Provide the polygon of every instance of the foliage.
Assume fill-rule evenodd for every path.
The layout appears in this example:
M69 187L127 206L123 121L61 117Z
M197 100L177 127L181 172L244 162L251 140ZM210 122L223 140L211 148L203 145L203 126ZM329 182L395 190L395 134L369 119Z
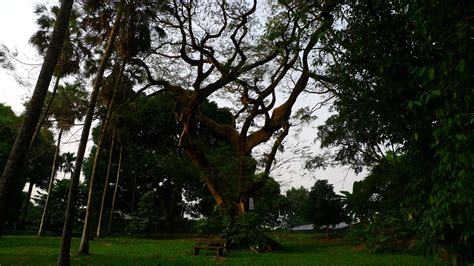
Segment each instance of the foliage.
M256 214L262 222L262 226L272 229L279 228L283 228L288 227L285 218L283 215L285 212L287 202L285 197L280 194L280 184L271 177L269 177L262 188L258 191L254 198L254 210L249 211Z
M1 43L0 44L0 68L12 71L15 70L15 66L12 61L12 57L13 58L17 56L17 53L15 52L11 52L9 48L5 45Z
M474 148L472 100L474 96L472 86L472 66L473 54L470 50L472 43L472 13L474 3L470 1L420 1L416 2L400 0L391 2L367 1L348 1L343 19L345 26L326 39L325 47L330 67L327 73L334 83L330 89L335 97L333 108L337 113L327 120L319 134L323 147L336 147L335 160L359 170L365 166L373 167L383 161L385 151L391 150L396 154L405 154L408 164L417 171L412 173L406 187L406 198L407 214L414 219L424 247L429 254L434 254L441 250L447 250L455 263L464 263L467 258L472 258L474 227L473 183L469 180L473 173Z
M214 208L210 214L207 217L203 218L197 220L194 226L194 228L195 232L202 236L219 235L225 230L224 216L218 208Z
M335 194L334 190L333 185L329 184L327 180L317 180L311 189L308 196L307 207L307 218L314 224L314 228L318 229L323 226L327 228L332 225L335 225L344 221L346 217L343 210L343 205L340 197Z
M341 192L344 194L343 200L345 208L354 221L359 221L366 222L370 221L378 214L385 214L399 211L400 207L404 202L406 198L407 188L407 183L413 182L412 178L417 175L417 171L414 165L410 164L408 160L408 156L399 156L389 153L381 163L373 168L369 174L363 180L354 182L352 194L346 191Z
M59 235L62 231L64 222L64 212L66 208L67 201L70 181L69 179L62 179L60 180L56 180L53 186L49 200L49 205L48 212L45 218L45 229L53 232ZM82 222L84 213L84 209L86 204L87 190L86 186L83 183L80 187L78 198L75 208L73 223L74 228L77 228ZM34 200L38 207L42 209L46 200L47 193L40 192L35 196ZM41 218L41 213L39 213L38 222Z
M23 168L20 177L15 179L14 186L11 194L7 223L11 225L16 224L25 206L25 202L26 198L22 191L26 182L32 182L33 184L43 188L45 187L48 179L52 162L54 150L54 142L52 134L49 130L42 129L31 150ZM0 169L3 169L5 165L13 145L22 118L16 116L9 106L0 104Z
M232 219L227 216L224 218L225 229L222 233L223 237L228 241L227 245L230 245L230 248L235 249L245 249L249 248L259 252L279 250L283 247L268 234L268 229L263 228L261 217L255 213L249 212L237 217L237 219Z
M123 213L132 214L135 218L128 227L129 232L145 232L150 233L155 230L173 232L181 223L184 210L193 217L210 216L215 203L200 178L201 172L193 166L185 152L178 147L178 136L181 128L175 119L174 109L176 102L165 93L149 98L138 95L135 101L121 107L116 114L120 128L118 141L125 145L121 174L122 178L119 186L116 209ZM216 166L221 167L220 175L227 175L228 181L232 180L229 163L222 157L226 150L222 141L208 130L200 129L197 141L206 149L213 149L211 156L215 156ZM104 145L104 154L99 160L97 171L98 182L95 191L102 191L107 159L105 154L109 151L110 138L106 138ZM220 121L230 121L227 111L219 108L215 103L207 103L202 106L202 112L208 113ZM85 161L84 172L86 177L90 176L93 156L96 147L91 150L91 156ZM94 140L97 141L97 135L100 125L94 131ZM116 169L116 163L113 163L112 169Z
M125 230L131 233L148 233L158 230L162 216L162 212L160 210L160 206L157 193L153 191L149 191L142 196L138 204L138 208L136 212L132 213L132 220Z
M5 164L9 154L17 132L20 120L14 113L9 106L3 105L5 104L0 104L0 134L1 138L0 147L0 168L4 169L3 168Z
M312 223L306 219L307 213L306 209L308 200L309 191L302 186L299 188L295 188L293 187L286 191L286 196L282 199L284 200L283 218L286 227L291 228L295 226Z
M53 97L51 104L48 114L57 124L56 125L57 128L67 131L73 127L76 120L80 120L84 114L84 110L86 110L87 106L87 93L84 87L79 83L75 83L71 84L67 83L63 85L58 85L56 94L54 96L51 94L47 94L47 102L51 101L51 97Z
M414 225L414 221L392 211L382 214L375 215L370 222L361 222L351 226L350 231L347 237L350 240L354 243L364 245L370 252L379 253L389 252L390 253L403 253L422 254L417 243L417 233Z

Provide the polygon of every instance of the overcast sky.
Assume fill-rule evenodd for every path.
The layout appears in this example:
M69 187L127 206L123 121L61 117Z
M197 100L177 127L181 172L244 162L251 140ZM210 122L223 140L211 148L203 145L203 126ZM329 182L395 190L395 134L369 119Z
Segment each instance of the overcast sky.
M35 3L48 3L52 1L30 0L5 1L0 4L0 44L6 45L11 51L15 51L19 54L14 61L16 68L15 74L0 68L0 102L11 106L14 111L19 115L24 109L22 103L30 96L33 90L42 60L27 41L36 29L35 18L33 11ZM307 188L311 187L317 179L328 179L334 186L336 191L347 190L352 191L352 183L356 180L361 179L363 175L357 176L346 168L340 168L321 170L315 172L311 174L305 173L301 168L301 163L295 162L283 165L271 174L282 184L282 190L285 190L292 186L298 187L302 185ZM316 128L307 126L300 134L290 131L290 135L287 139L285 145L288 148L295 147L297 142L299 146L310 145L314 151L318 150L318 146L312 142L316 134ZM79 134L72 134L65 140L71 144L65 145L61 152L69 151L75 152L75 146L74 142L79 138ZM322 111L317 114L319 118L318 123L322 123L328 115L327 111ZM286 154L278 159L281 163L285 158L290 158L292 154ZM312 100L305 97L299 105L303 105L308 103ZM72 133L78 130L73 129ZM17 81L20 80L21 84Z

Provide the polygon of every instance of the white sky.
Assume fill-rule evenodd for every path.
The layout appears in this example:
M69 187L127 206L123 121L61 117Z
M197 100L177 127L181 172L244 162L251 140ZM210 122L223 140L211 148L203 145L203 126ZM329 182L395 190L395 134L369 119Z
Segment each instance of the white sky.
M20 0L12 1L2 0L0 3L0 44L4 44L12 51L18 51L15 74L0 68L0 102L9 105L18 114L24 110L22 103L31 95L39 71L41 60L34 49L27 41L36 29L35 18L33 11L35 3L47 3L52 1L30 0ZM356 175L351 171L349 171L345 168L339 168L319 170L310 175L301 170L301 164L297 162L293 162L282 166L271 174L282 184L282 190L286 190L292 186L297 187L302 185L309 189L317 179L328 179L334 186L336 191L347 190L352 191L352 185L355 180L360 180L365 174ZM298 145L311 145L313 150L317 151L319 145L312 142L317 133L316 129L308 126L297 136L291 131L285 142L287 149L294 147L296 142L301 143ZM321 124L328 115L327 111L322 111L315 115L319 117L317 123ZM69 151L74 153L76 149L74 144L65 145L61 152ZM66 137L66 141L73 142L79 138L79 134ZM310 103L311 99L305 98L301 104ZM26 85L20 85L17 81L18 76ZM290 157L290 154L286 154L282 157ZM72 133L79 130L72 129Z

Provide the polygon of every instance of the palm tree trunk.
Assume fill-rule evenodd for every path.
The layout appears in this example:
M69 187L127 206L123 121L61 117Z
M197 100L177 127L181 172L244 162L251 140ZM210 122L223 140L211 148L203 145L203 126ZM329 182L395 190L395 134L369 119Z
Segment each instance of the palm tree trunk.
M102 148L101 148L109 125L112 120L115 99L118 93L117 93L120 82L125 65L125 60L122 60L121 67L120 66L119 76L116 80L113 93L112 98L108 104L106 116L102 126L98 141L95 155L93 165L91 176L89 182L89 186L87 206L80 245L78 254L82 255L89 255L89 249L90 231L92 214L93 206L93 190L95 181L96 171Z
M109 184L109 180L111 167L112 164L113 152L115 141L116 128L113 131L112 141L110 147L109 157L106 176L102 195L101 205L99 213L98 223L97 228L96 237L101 238L102 236L102 226L101 228L102 223L103 215L105 207L105 201L107 196Z
M49 111L49 110L56 95L59 84L61 77L59 74L56 78L54 87L50 98L48 102L42 118L37 125L35 129L35 131L29 145L29 149L31 149L33 145L35 139L41 129L42 126L48 117Z
M45 97L49 87L53 73L62 50L64 39L68 26L73 3L73 0L63 0L60 7L58 15L43 63L32 97L28 105L19 131L13 147L11 151L0 180L0 238L2 235L10 196L15 179L20 176L20 172L23 166L33 134L39 119L43 106Z
M78 191L79 179L90 130L96 103L99 92L102 82L103 75L108 61L111 54L122 16L124 0L121 0L119 4L119 9L114 22L114 25L109 35L105 49L98 70L90 98L89 106L86 115L79 145L74 169L70 186L63 230L61 242L60 253L58 259L58 265L70 265L70 249L72 234L73 208L75 208Z
M58 159L60 148L61 140L63 132L64 131L61 127L58 136L58 140L53 160L53 163L51 171L47 194L45 204L43 210L42 217L40 223L39 229L37 235L38 237L42 235L43 228L49 202L49 198L51 194L52 189L58 165L57 161Z
M117 169L116 180L115 185L110 213L109 217L107 233L110 234L113 217L114 210L116 198L117 193L118 189L119 180L121 168L122 159L123 149L123 144L120 145L119 161Z

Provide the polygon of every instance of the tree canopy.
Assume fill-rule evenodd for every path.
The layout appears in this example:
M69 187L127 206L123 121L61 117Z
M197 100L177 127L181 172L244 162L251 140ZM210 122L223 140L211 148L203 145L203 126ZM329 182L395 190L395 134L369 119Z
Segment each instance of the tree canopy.
M386 151L391 151L397 165L401 161L413 169L406 184L406 217L417 221L418 229L427 251L434 252L440 247L448 249L453 257L473 256L468 250L472 247L472 182L468 181L472 175L473 159L473 141L472 74L472 54L469 47L473 45L472 32L472 19L473 3L468 1L450 2L446 1L430 2L423 1L417 2L403 1L383 2L371 1L347 1L347 13L342 17L346 25L327 37L324 49L330 59L327 73L333 82L330 89L335 98L332 108L336 113L321 126L318 135L323 147L333 147L336 151L331 159L340 163L352 166L356 171L368 166L376 171L382 165L389 164Z

